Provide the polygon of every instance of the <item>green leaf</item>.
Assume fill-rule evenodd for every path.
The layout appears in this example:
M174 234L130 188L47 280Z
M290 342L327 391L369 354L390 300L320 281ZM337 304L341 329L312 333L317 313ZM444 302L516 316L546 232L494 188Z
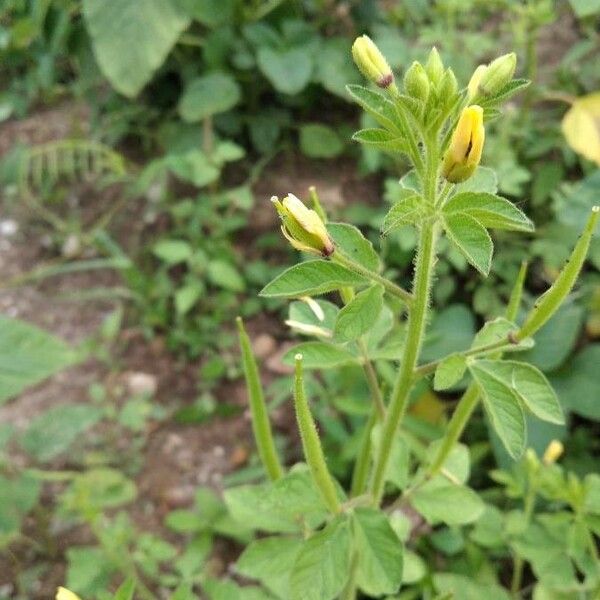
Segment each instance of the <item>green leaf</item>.
M346 305L339 311L336 321L334 331L336 337L343 341L350 341L355 340L371 329L377 321L383 305L384 288L380 285L374 285L360 292Z
M266 588L281 598L287 597L290 587L290 575L303 542L300 538L280 537L269 537L253 541L244 551L236 563L236 570L244 576L257 580Z
M494 170L488 167L478 166L474 175L464 182L457 184L455 188L456 194L467 192L482 192L494 194L498 191L498 178Z
M443 598L450 598L458 600L512 600L508 592L498 585L493 583L480 583L475 579L465 576L453 573L436 573L432 576L437 591L443 594L448 594Z
M560 370L552 376L552 382L558 392L564 406L573 412L586 418L600 421L600 378L598 374L598 366L600 362L600 343L588 345Z
M443 473L446 478L452 477L452 483L457 483L464 484L468 481L470 473L470 455L468 447L457 442L448 454L444 462L441 467ZM432 441L427 450L427 461L432 462L436 457L442 444L442 439Z
M310 51L305 47L295 47L287 49L279 49L263 46L258 49L257 56L257 62L260 69L277 91L285 94L294 95L302 91L310 81L313 69L313 61Z
M99 407L82 404L75 405L65 405L54 407L34 419L20 439L21 444L26 451L40 461L47 461L66 451L76 438L98 422L103 417L103 411Z
M369 270L377 272L380 268L380 262L379 257L372 244L362 233L357 227L343 223L328 223L327 228L330 235L338 248L342 250L345 254Z
M300 147L302 152L307 156L313 158L332 158L342 153L344 149L344 144L335 130L328 126L318 123L310 123L300 126Z
M131 578L127 578L123 583L118 589L113 597L113 600L133 600L133 596L135 589L135 581Z
M178 104L178 113L184 121L191 123L203 120L213 115L228 111L236 105L241 100L241 92L238 84L232 76L221 72L212 72L192 80L187 84Z
M439 391L447 389L458 383L464 375L467 367L466 358L462 355L456 354L452 354L440 362L436 369L434 377L434 390Z
M382 228L382 232L385 236L391 231L405 225L413 225L419 222L422 216L422 200L420 196L415 193L405 196L391 207L384 219Z
M113 574L116 570L116 566L111 562L102 548L91 546L73 546L67 550L68 567L66 577L66 588L75 590L84 597L94 595L101 590L107 587Z
M355 363L359 363L357 357L346 349L337 346L330 343L314 341L302 343L292 348L284 354L282 361L286 364L291 366L295 364L294 356L299 353L303 355L303 365L304 369L322 369L335 368L340 366Z
M426 362L441 359L452 353L461 352L468 349L475 332L475 321L473 313L468 306L461 304L454 304L437 313L432 320L424 343L421 359Z
M201 297L204 290L201 284L197 282L188 284L176 291L174 299L176 311L178 315L182 316L188 313L191 309Z
M526 433L525 415L518 396L511 387L486 369L481 367L479 363L486 361L476 361L468 366L481 391L484 405L487 413L494 428L512 458L516 459L520 457L525 449Z
M442 522L448 525L460 525L474 522L482 515L485 505L478 495L471 489L463 485L453 484L443 477L439 476L434 478L415 490L411 500L413 505L425 518L429 523L434 524Z
M154 73L162 64L181 33L189 24L189 16L179 9L176 3L162 0L83 0L83 11L85 22L91 38L94 51L100 68L115 89L129 97L135 96L150 79Z
M242 587L232 581L223 579L217 580L206 579L203 583L202 587L209 600L272 600L271 596L261 589L256 587L246 586ZM193 594L193 599L197 600L197 596Z
M377 121L382 126L400 136L401 132L397 125L397 113L394 104L388 100L381 94L359 85L348 85L346 89L353 99Z
M181 6L185 8L190 17L209 27L213 28L231 22L235 17L236 0L203 0L199 2L196 0L178 0Z
M0 404L21 392L28 387L34 385L66 367L75 363L80 357L61 340L25 322L5 317L0 315Z
M489 273L493 250L493 243L486 229L474 218L464 213L456 214L448 214L444 216L444 222L446 233L451 241L471 265L475 267L479 272L485 276Z
M19 534L23 517L38 503L42 487L40 481L31 477L24 472L13 478L8 478L0 474L0 548L4 547L15 537Z
M220 172L220 167L207 157L205 153L198 149L193 149L184 153L172 154L168 155L165 159L165 163L170 170L178 177L183 180L191 183L198 187L202 187L215 181L219 178Z
M332 600L340 594L349 576L350 560L350 534L348 520L344 517L339 517L327 525L324 529L314 534L303 543L292 571L290 582L290 600Z
M156 243L152 249L152 253L161 260L170 266L178 264L187 261L193 255L193 250L191 246L187 241L181 240L175 240L163 239Z
M220 259L210 260L207 266L207 275L210 282L214 285L233 292L243 292L246 287L245 281L234 265L230 262Z
M364 285L368 282L361 276L339 265L323 260L315 260L301 263L289 268L279 275L262 289L259 295L263 297L276 297L283 298L318 295L333 291L345 286L351 287Z
M109 468L94 468L80 474L75 477L71 485L65 492L61 501L72 510L92 510L97 511L117 507L130 502L135 499L137 492L135 483L118 470Z
M350 82L358 82L362 80L360 74L355 67L352 60L351 54L348 50L348 39L344 36L336 36L334 37L328 37L321 40L321 47L319 51L319 59L316 63L316 77L323 87L328 91L347 100L346 85Z
M511 388L530 411L539 418L545 421L557 424L564 424L564 416L558 398L546 378L536 367L522 362L503 360L476 360L477 369L486 371L488 375L495 378Z
M352 139L369 147L392 153L407 152L407 145L403 138L385 129L373 128L368 128L357 131L353 134Z
M391 527L385 513L373 508L358 508L353 512L352 526L354 547L358 554L357 584L362 591L371 596L380 596L384 594L393 594L397 592L402 582L403 566L403 552L401 542Z
M443 208L443 215L455 215L463 213L472 217L484 227L520 231L533 231L533 224L524 213L508 200L493 194L477 192L466 192L453 196Z

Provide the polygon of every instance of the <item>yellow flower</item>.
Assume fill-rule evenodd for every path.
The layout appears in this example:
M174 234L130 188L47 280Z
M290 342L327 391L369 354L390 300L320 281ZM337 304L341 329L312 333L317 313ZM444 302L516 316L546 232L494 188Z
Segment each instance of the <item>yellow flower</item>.
M63 587L57 587L56 600L82 600L76 594L67 589Z
M472 105L465 108L462 112L443 161L442 172L444 176L449 182L456 183L462 182L471 177L480 162L485 138L485 130L483 124L483 109L477 105Z
M571 108L565 115L562 122L562 130L569 145L574 150L589 160L593 161L600 166L600 92L595 92L574 100Z
M393 73L386 59L371 39L366 34L357 38L353 44L352 49L353 59L357 66L364 76L372 81L382 88L387 88L393 83L394 79Z
M560 441L556 440L552 440L546 449L543 456L543 460L544 464L549 465L554 464L563 453L564 451L564 446Z
M315 210L307 208L297 197L290 193L281 201L276 197L271 198L282 221L281 229L283 234L293 247L301 251L329 256L334 252L334 245L322 220Z

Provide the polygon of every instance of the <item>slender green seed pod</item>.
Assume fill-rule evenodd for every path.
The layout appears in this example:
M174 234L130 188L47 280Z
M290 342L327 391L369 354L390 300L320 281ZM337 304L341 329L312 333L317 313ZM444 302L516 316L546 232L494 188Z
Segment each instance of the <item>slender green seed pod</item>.
M519 341L536 333L552 316L557 310L570 292L576 281L587 255L592 236L600 214L600 206L594 206L583 232L574 248L570 257L551 287L537 300L533 308L528 314L522 327L515 335L515 340Z
M302 355L298 353L295 357L295 375L294 396L295 410L303 447L304 455L314 481L330 511L335 514L341 512L341 507L334 482L327 466L319 438L316 426L307 401L304 388L302 362Z
M250 340L247 334L241 317L237 317L236 321L239 332L239 338L243 361L243 366L249 399L254 437L262 463L270 479L274 481L282 477L283 471L275 446L260 378L257 364L252 351Z
M505 315L508 321L514 322L518 315L518 311L521 304L523 288L528 266L528 262L524 261L521 264L518 274L511 292Z

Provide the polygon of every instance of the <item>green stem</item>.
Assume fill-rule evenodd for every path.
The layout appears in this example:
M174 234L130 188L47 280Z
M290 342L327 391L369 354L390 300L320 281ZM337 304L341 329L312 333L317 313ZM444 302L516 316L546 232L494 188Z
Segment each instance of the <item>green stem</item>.
M377 374L371 361L368 356L368 352L365 343L361 337L357 342L363 361L363 368L371 396L377 415L378 420L383 421L385 417L386 410L384 401L378 381Z
M294 399L297 421L302 441L304 455L314 481L330 511L334 514L341 512L341 506L333 479L328 469L317 431L316 425L312 416L305 393L303 380L302 355L298 353L295 358L295 374Z
M511 339L504 338L495 342L470 349L462 352L456 353L459 356L467 357L481 355L485 354L511 346L515 344ZM448 357L444 357L443 359L438 360L422 365L415 369L415 377L420 378L435 372L440 363Z
M376 459L371 491L374 502L379 504L383 495L387 468L394 439L406 410L415 368L419 354L426 322L432 275L435 258L435 249L437 233L437 228L435 222L425 221L422 226L416 262L413 293L414 298L408 318L407 336L399 372L394 387L386 418L384 422L380 446ZM437 177L432 177L434 194Z
M426 473L426 478L431 478L439 473L447 459L451 451L460 438L465 427L478 402L479 394L479 390L475 384L471 383L461 398L454 412L446 429L445 435L439 447L433 460L428 467Z
M399 298L408 305L412 304L413 297L410 293L379 274L366 268L354 261L338 250L336 250L332 256L332 260L343 266L372 281L381 284L387 292Z
M351 497L355 497L359 496L365 492L367 485L370 463L371 463L372 445L371 439L373 428L377 422L377 412L374 406L373 406L364 430L358 455L355 463L352 477L351 492Z
M534 510L537 491L537 479L533 473L530 476L530 480L527 493L524 502L524 515L526 527L530 523ZM524 566L524 560L519 556L515 556L514 563L513 575L511 583L511 593L519 599Z

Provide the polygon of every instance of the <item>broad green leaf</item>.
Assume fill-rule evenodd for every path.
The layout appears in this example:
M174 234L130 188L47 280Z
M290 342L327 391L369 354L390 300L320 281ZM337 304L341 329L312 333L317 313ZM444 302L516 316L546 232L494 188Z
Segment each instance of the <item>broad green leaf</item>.
M464 356L457 354L452 354L440 362L436 369L434 377L434 390L438 391L447 389L458 383L464 375L467 367L466 360Z
M309 82L313 72L313 59L309 49L305 47L296 47L285 49L279 49L263 46L258 49L257 56L257 62L260 69L276 90L284 94L295 95L304 89Z
M192 18L209 27L213 28L223 24L229 23L235 16L236 0L203 0L199 2L196 0L178 0L180 4Z
M311 158L332 158L342 153L345 145L335 130L328 126L318 123L309 123L300 126L300 146L302 153Z
M600 379L597 366L600 365L600 344L589 344L571 360L564 365L559 371L552 375L552 382L558 393L563 405L573 412L584 417L600 421Z
M581 19L587 17L600 13L600 0L569 0L569 3L573 9L577 17Z
M340 311L337 316L334 331L336 338L345 341L355 340L370 330L375 324L383 307L384 288L380 285L374 285L360 292L345 306Z
M42 487L40 481L31 477L24 472L15 477L10 479L0 474L0 548L4 547L15 537L19 534L23 517L35 506L39 499Z
M489 273L493 250L493 243L486 229L474 218L464 213L452 213L444 215L445 230L448 237L470 264L476 268L479 272L485 276Z
M442 522L451 525L457 525L471 523L477 520L481 515L484 509L484 503L473 490L463 485L454 484L440 476L433 479L416 489L410 500L415 508L429 523L434 524Z
M239 85L232 76L221 72L212 72L192 80L187 84L178 104L178 112L183 120L189 123L200 121L216 114L228 111L240 101L241 95Z
M379 510L371 508L358 508L354 511L352 520L353 546L358 554L357 584L362 591L371 596L380 596L384 594L393 594L397 592L402 582L403 566L403 551L401 542L391 527L386 514Z
M477 333L474 338L470 349L479 348L497 343L503 341L507 341L509 334L518 330L518 326L503 317L497 317L496 319L486 322L483 326ZM502 352L506 352L523 351L533 347L534 343L531 338L526 338L517 344L511 344L502 348Z
M244 279L235 266L231 262L220 259L210 260L207 266L207 275L210 282L214 285L233 292L244 292L246 285Z
M178 7L177 3L160 0L83 0L83 11L85 22L91 38L94 52L101 70L116 90L129 97L135 96L150 79L154 73L162 64L181 33L188 25L190 20L188 15Z
M498 191L498 178L495 171L488 167L478 166L474 175L464 182L457 184L455 188L456 194L467 192L482 192L494 194Z
M184 240L175 240L163 239L156 243L152 248L153 254L168 265L175 265L187 261L193 255L193 250L190 244Z
M357 227L343 223L328 223L327 228L329 233L338 248L351 258L363 266L372 271L378 271L380 267L379 257L372 244L361 232Z
M200 298L204 290L204 288L198 283L190 283L179 289L175 293L175 306L177 314L181 316L187 314Z
M303 542L300 538L282 537L269 537L253 541L244 551L236 563L236 570L244 576L257 580L266 588L281 598L285 598L288 594L290 587L290 575Z
M402 580L404 585L409 585L422 580L427 573L427 567L425 562L417 553L405 549L403 557L403 569Z
M315 260L301 263L287 269L263 288L259 295L265 297L294 297L318 295L333 291L345 286L357 286L364 285L368 282L361 276L339 265L323 260Z
M271 600L272 596L261 589L257 587L249 586L241 586L232 581L224 579L208 579L203 582L202 587L207 596L208 600ZM197 596L192 596L196 600Z
M368 128L357 131L353 134L352 139L371 148L375 148L379 150L394 153L403 152L407 152L407 145L403 138L385 129L373 128Z
M511 600L511 596L508 592L498 585L493 583L482 583L473 578L453 573L434 573L433 579L436 590L442 594L448 594L443 598L450 598L458 600Z
M131 578L127 578L123 583L118 589L115 593L113 600L133 600L133 596L135 589L135 580Z
M324 529L315 533L303 543L294 565L290 580L290 600L332 600L338 597L348 579L350 564L350 536L349 523L345 517L338 517L327 525Z
M485 371L490 376L503 383L514 391L518 397L533 414L545 421L557 424L564 424L564 416L557 396L544 375L535 367L526 363L504 360L476 360L476 369Z
M28 387L36 384L57 372L75 363L80 357L61 340L30 324L11 318L0 316L0 404L21 392Z
M225 502L233 518L247 527L263 531L291 533L302 531L303 520L311 527L317 527L324 519L327 513L319 492L315 487L308 469L296 467L274 483L255 485L246 485L227 489L224 493Z
M295 364L294 358L296 354L302 354L303 358L303 369L322 369L335 368L347 364L358 363L358 358L346 349L330 343L314 341L315 342L305 342L295 346L285 353L282 359L283 362L291 366Z
M474 218L482 225L487 228L505 229L519 231L533 231L533 224L524 213L508 200L493 194L478 192L465 192L453 196L443 208L444 215L454 215L464 213Z
M597 515L600 515L600 475L596 473L589 473L584 480L584 509L586 513Z
M351 97L381 125L390 131L395 133L400 137L401 131L397 124L397 113L394 104L381 94L359 85L348 85L346 88Z
M468 366L481 392L485 409L495 430L512 458L516 459L520 457L525 449L526 437L526 426L524 412L519 398L510 385L497 377L486 369L480 367L480 363L486 361L475 361Z
M313 309L309 303L302 301L294 301L290 303L289 308L287 324L294 328L293 323L301 324L310 328L314 327L324 331L328 331L332 334L336 318L339 311L339 307L331 302L316 298L317 314ZM304 332L298 328L299 333Z
M425 362L441 359L452 353L467 350L475 333L475 318L469 307L462 304L454 304L437 313L433 318L424 343L421 359Z
M217 180L220 174L220 167L211 160L204 152L196 148L183 153L169 154L164 160L164 164L178 177L183 180L191 183L198 187L203 187Z
M86 404L78 404L74 405L63 405L51 408L33 420L20 439L21 444L28 453L40 461L47 461L66 451L76 438L98 422L103 417L103 411L98 407Z
M452 483L459 483L464 484L468 481L470 473L470 455L468 447L458 442L448 454L441 468L445 477L452 479ZM442 443L441 438L432 442L427 449L427 457L428 461L432 461L435 457Z
M102 548L95 546L72 546L66 552L68 563L66 578L66 588L76 591L83 597L95 595L99 591L107 587L111 578L117 569L116 565L111 561Z
M351 55L348 51L348 39L344 36L337 36L322 39L319 54L319 60L316 61L316 77L325 89L334 94L348 101L348 96L346 90L346 85L350 82L354 82L358 83L362 78L353 63Z
M406 225L413 225L419 222L422 216L422 200L420 196L416 194L411 194L404 197L392 206L384 219L382 230L384 235L397 228Z
M118 470L109 468L94 468L80 474L74 478L71 485L64 493L61 499L62 504L72 510L89 510L98 511L117 507L128 503L134 500L137 494L136 484Z

